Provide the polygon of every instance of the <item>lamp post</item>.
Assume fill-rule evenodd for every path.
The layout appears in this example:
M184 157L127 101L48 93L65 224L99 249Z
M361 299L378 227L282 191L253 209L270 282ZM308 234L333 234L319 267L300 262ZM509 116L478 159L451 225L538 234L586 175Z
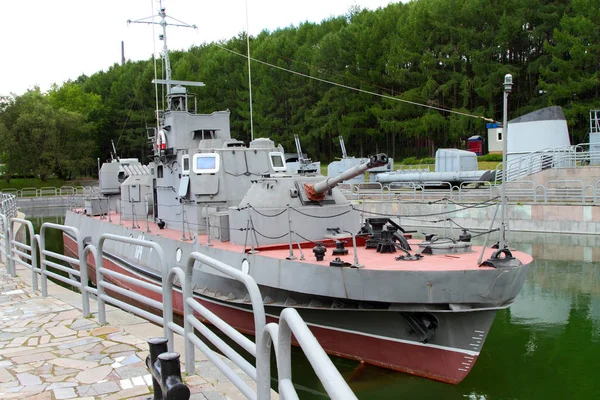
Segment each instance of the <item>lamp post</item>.
M507 168L507 156L508 122L507 118L508 110L508 95L511 93L513 84L513 79L511 74L506 74L504 78L503 91L504 92L503 99L503 142L502 165L501 205L502 207L501 233L501 237L499 245L500 250L501 249L507 248L505 235L506 233L506 221L507 217L506 198L505 192L506 188Z

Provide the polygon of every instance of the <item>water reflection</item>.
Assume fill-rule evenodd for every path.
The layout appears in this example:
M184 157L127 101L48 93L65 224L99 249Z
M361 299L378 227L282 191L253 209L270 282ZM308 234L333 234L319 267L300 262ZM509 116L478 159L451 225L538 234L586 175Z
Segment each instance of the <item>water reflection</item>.
M517 302L508 309L499 312L474 370L461 384L454 386L439 383L341 359L333 359L360 399L489 399L585 399L598 398L600 391L595 385L600 349L600 263L538 259L530 269L527 281ZM314 375L301 372L310 368L298 350L294 375L295 381L305 387L318 388ZM323 397L309 392L302 392L300 398L315 399Z

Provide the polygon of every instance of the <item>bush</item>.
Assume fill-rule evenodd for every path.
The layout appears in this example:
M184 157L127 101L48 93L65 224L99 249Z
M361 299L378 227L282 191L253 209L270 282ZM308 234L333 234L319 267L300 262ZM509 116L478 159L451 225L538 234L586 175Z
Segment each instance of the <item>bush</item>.
M431 164L435 164L435 158L429 157L418 159L415 157L410 157L403 159L400 163L400 164L405 165L416 165Z
M403 159L401 162L401 164L406 165L414 165L418 164L417 159L416 157L410 157Z
M490 153L482 156L478 156L478 161L482 161L501 162L502 160L502 154L492 153L494 154Z

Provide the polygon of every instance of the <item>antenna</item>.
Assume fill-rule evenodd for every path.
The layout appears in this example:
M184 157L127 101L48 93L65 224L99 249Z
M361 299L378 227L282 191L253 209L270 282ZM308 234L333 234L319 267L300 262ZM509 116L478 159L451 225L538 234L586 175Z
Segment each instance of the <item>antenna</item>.
M124 45L124 41L121 41L121 65L124 65L125 63L125 54Z
M111 143L113 151L111 155L111 157L113 160L116 159L118 160L119 158L117 154L114 142L115 141L111 139Z
M165 9L162 5L162 0L159 2L159 10L158 15L161 19L160 22L154 22L153 18L157 15L155 15L137 20L128 20L127 23L136 23L152 25L160 25L162 28L162 34L159 35L159 39L163 41L163 50L162 55L165 62L165 68L166 72L165 81L171 81L171 68L168 54L167 39L167 32L166 30L167 26L183 27L197 29L197 25L191 25L166 15ZM170 84L167 84L167 95L171 93ZM169 22L168 19L174 21L176 22Z
M342 156L343 159L347 158L347 154L343 137L340 134L339 139L341 148Z
M251 67L250 46L249 37L249 33L248 10L248 4L247 0L246 1L246 28L247 50L248 73L249 93L249 103L250 119L251 141L255 140L254 139L253 118L252 90Z
M306 162L306 161L303 156L302 151L302 150L298 135L296 134L294 134L294 138L297 152L297 157L300 164L300 165L304 165Z

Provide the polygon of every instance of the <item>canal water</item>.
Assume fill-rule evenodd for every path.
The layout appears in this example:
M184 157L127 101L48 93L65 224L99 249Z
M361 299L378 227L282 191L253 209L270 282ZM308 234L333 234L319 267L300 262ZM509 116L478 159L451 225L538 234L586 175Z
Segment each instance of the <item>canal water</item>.
M425 399L512 400L547 399L600 399L600 384L596 381L600 364L600 251L600 236L571 237L567 235L521 235L518 243L512 242L519 249L531 252L536 259L529 271L528 278L516 303L509 308L498 313L476 365L468 377L456 387L339 358L333 358L334 363L349 383L359 399ZM293 379L301 399L326 399L326 394L300 350L293 348ZM61 217L32 218L37 231L42 222L62 223ZM58 234L49 239L57 250L62 248L62 235Z

